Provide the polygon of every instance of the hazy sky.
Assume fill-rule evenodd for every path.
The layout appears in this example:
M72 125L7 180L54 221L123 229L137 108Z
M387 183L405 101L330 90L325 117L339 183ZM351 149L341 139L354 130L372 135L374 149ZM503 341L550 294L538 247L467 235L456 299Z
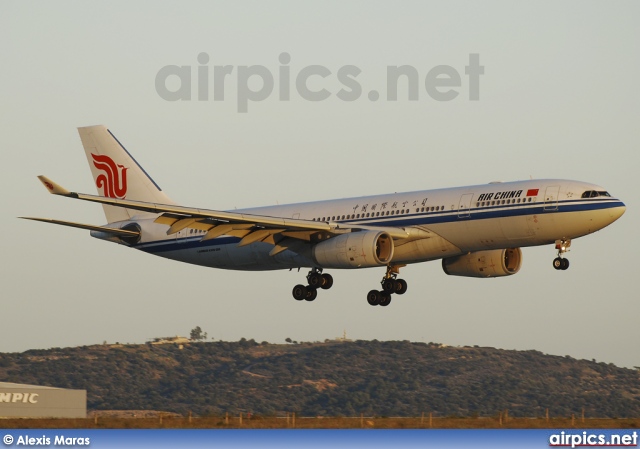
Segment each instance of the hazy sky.
M529 350L608 362L627 367L640 366L637 286L640 113L639 4L635 2L355 2L36 2L0 1L0 105L2 261L1 352L113 342L142 343L153 337L188 334L197 324L214 339L237 340L243 337L272 342L325 340L344 333L354 339L405 340ZM86 231L18 220L17 216L39 216L104 225L102 207L48 195L35 176L45 174L71 190L96 193L76 127L107 124L169 196L184 205L224 209L534 178L568 178L598 183L627 204L627 213L609 228L572 242L569 271L553 270L554 247L525 248L523 267L516 276L498 279L471 279L445 276L438 261L403 268L410 290L386 308L368 306L365 293L378 286L385 269L331 270L336 284L312 303L294 301L291 287L304 281L305 271L252 273L222 271L178 263L91 238ZM263 101L248 102L248 113L238 113L242 67L258 65L274 76L274 91ZM156 74L167 65L185 66L192 73L191 101L167 101L156 92ZM449 101L433 100L425 87L430 69L445 65L461 75L457 97ZM412 66L419 75L418 101L408 101L406 83L399 83L398 102L386 99L386 66ZM331 93L324 101L308 101L295 89L297 75L313 65L324 66L331 74L309 78L309 89ZM344 66L357 66L362 95L355 101L340 100L338 71ZM485 72L479 78L479 101L470 101L470 77L464 72L471 54L477 54ZM223 100L214 101L214 66L232 66ZM199 101L198 69L208 68L209 100ZM281 64L290 72L289 101L280 101ZM166 81L168 90L181 87L176 75ZM254 76L248 86L256 92L263 86ZM280 54L289 53L291 62L280 63ZM371 89L380 93L377 102L369 99ZM202 52L210 58L204 65L197 61Z

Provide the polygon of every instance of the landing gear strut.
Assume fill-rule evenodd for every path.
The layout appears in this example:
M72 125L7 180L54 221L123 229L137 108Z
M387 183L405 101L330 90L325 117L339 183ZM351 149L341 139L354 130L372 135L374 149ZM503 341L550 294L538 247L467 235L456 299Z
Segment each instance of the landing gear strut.
M388 265L386 273L381 282L382 291L372 290L367 294L367 301L371 306L379 305L384 307L389 305L391 301L391 295L394 294L403 295L407 290L407 283L405 280L397 278L400 268L405 265Z
M331 288L333 284L333 279L331 275L327 274L323 274L321 268L314 268L307 274L307 279L308 285L306 286L299 284L294 287L292 293L295 300L302 301L300 300L312 301L316 299L317 295L317 289L319 288L327 290Z
M571 239L562 239L560 240L556 240L555 244L558 251L558 256L553 261L553 267L557 270L567 270L569 266L569 260L561 256L566 252L570 250L567 249L571 246Z

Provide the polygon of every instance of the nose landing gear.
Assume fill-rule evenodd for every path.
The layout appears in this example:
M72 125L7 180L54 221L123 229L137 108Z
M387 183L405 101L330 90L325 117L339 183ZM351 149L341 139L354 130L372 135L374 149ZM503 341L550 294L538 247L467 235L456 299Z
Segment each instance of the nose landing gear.
M561 239L555 241L555 246L558 251L558 256L553 261L553 267L557 270L567 270L569 266L569 260L561 256L566 252L570 250L567 249L571 246L571 239Z
M391 301L391 295L394 294L403 295L407 290L407 283L405 280L396 278L398 277L400 268L406 265L388 265L386 273L381 282L382 291L372 290L367 294L367 302L373 306L379 305L384 307L389 305Z
M295 300L302 301L300 300L312 301L316 299L317 295L317 289L320 288L326 290L330 289L333 284L333 277L329 274L323 274L321 268L314 268L307 274L307 279L308 285L306 286L299 284L294 287L292 293Z

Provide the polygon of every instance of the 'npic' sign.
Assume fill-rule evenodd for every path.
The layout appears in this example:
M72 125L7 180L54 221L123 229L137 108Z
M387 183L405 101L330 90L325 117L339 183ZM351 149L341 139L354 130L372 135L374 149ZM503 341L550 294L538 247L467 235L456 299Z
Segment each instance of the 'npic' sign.
M75 390L4 382L0 382L0 417L6 418L10 417L27 418L86 418L86 390Z
M20 393L16 392L12 393L0 393L0 403L5 402L9 402L14 403L18 402L35 404L38 402L38 398L39 394L35 393Z

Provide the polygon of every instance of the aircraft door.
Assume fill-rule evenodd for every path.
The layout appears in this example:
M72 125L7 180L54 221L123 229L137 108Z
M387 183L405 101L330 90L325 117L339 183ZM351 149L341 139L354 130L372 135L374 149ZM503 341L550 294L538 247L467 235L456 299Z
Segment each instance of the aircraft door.
M545 191L545 196L544 211L554 211L558 209L558 199L560 186L548 186Z
M471 202L473 197L473 193L469 193L461 196L459 204L458 214L458 218L468 218L470 215Z

